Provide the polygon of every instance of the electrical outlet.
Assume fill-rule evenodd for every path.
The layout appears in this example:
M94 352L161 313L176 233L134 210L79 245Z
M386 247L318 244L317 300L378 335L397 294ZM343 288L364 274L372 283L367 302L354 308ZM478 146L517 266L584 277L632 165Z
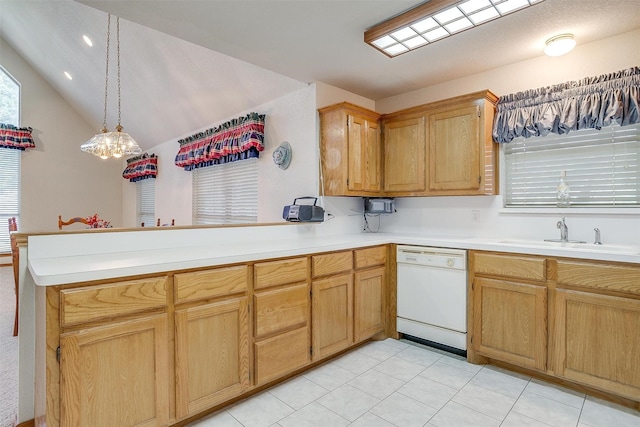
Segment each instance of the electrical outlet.
M472 222L477 223L479 222L480 214L480 210L472 210Z

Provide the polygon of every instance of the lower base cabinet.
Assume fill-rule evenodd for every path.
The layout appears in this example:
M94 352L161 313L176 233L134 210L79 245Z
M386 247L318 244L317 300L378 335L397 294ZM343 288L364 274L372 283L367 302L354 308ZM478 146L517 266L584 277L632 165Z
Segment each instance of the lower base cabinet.
M386 271L385 267L378 267L366 270L358 271L354 272L354 342L360 342L367 339L384 330L384 302L386 279Z
M176 414L179 419L195 414L242 393L250 386L249 375L250 362L248 300L245 296L244 297L183 309L176 311Z
M555 350L556 372L558 376L612 392L640 402L640 300L593 294L584 292L567 290L558 290L556 294L556 307Z
M349 273L320 280L315 280L312 284L312 307L313 359L317 360L345 349L353 343L353 275Z
M165 426L169 419L169 405L167 319L165 313L133 320L66 333L60 337L61 358L60 363L60 426L93 426L98 427L129 426Z

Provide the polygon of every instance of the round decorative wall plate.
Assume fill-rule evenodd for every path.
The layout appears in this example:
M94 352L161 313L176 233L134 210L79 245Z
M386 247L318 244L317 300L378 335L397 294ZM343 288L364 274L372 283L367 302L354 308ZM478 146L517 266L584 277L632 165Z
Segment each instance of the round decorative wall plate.
M273 153L273 160L276 165L283 170L288 168L290 164L292 156L292 150L290 144L287 142L283 142L280 146L275 149Z

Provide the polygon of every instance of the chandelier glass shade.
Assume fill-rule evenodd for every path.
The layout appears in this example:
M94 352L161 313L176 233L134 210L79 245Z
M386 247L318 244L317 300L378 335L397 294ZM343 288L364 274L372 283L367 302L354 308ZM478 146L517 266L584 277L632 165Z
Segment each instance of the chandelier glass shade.
M140 154L142 151L136 142L128 133L124 132L121 123L120 60L119 17L116 17L117 62L118 98L118 124L115 128L115 131L109 131L107 127L107 109L109 70L110 26L111 16L109 13L107 24L106 70L105 75L104 112L103 126L100 132L91 138L81 146L81 150L96 155L102 159L115 158L120 158L124 156Z

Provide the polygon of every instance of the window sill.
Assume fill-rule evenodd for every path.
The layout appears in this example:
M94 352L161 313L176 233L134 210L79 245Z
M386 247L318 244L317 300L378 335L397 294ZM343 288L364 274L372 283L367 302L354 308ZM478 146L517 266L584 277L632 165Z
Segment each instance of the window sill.
M527 207L519 208L512 207L508 208L502 208L498 211L500 215L520 215L524 214L547 215L551 215L555 216L562 215L568 216L581 215L610 215L614 216L621 215L633 215L640 216L640 208L636 207L614 208L588 208L584 207L568 208L559 208L555 207L539 208Z

